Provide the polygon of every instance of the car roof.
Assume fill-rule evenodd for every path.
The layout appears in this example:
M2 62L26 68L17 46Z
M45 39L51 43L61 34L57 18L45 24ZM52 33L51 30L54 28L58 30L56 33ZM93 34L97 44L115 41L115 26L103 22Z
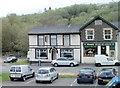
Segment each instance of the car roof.
M13 65L10 67L20 67L27 66L29 65Z
M86 70L89 71L93 71L95 69L89 68L81 68L80 71Z
M47 70L49 70L54 67L40 67L39 70L46 69Z

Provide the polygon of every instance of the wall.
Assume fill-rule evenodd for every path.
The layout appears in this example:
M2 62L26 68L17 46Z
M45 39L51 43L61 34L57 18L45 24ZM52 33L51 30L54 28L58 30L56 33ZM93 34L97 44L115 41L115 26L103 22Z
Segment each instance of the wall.
M29 45L37 45L37 35L29 35Z

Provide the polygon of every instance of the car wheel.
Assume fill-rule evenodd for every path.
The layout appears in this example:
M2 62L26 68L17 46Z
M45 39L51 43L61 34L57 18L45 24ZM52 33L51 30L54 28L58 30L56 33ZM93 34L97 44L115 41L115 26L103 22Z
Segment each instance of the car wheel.
M78 85L80 83L78 79L77 81Z
M56 67L59 65L56 63L53 65Z
M72 67L75 65L72 63L69 65Z
M58 73L56 79L58 79L58 75L59 77Z
M35 73L33 71L32 77L35 77Z
M119 63L115 63L115 66L119 66L120 64Z
M93 81L90 83L93 84L95 82Z
M98 84L101 85L101 83L98 79Z
M99 63L96 65L99 67L102 65Z
M36 80L36 83L38 83L40 82Z
M26 77L22 77L22 81L25 81L26 79Z
M12 78L9 79L12 81L14 81L14 79Z
M53 81L53 78L51 78L50 83L54 82Z

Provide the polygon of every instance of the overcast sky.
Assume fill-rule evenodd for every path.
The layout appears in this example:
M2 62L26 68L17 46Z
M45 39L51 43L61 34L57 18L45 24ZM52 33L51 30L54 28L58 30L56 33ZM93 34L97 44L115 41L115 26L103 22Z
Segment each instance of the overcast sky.
M45 7L46 8L48 9L50 7L53 9L63 7L72 5L77 4L88 4L93 3L97 4L100 3L98 4L103 3L107 3L115 1L115 2L120 0L1 0L0 3L0 17L4 17L9 14L12 13L16 13L17 15L28 14L42 12L43 12Z

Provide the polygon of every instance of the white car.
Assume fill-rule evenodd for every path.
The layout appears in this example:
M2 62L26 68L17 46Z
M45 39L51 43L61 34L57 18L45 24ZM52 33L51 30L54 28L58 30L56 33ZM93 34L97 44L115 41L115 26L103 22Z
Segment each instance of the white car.
M65 57L60 57L60 58L53 60L52 61L52 65L56 67L59 65L70 65L72 67L76 65L79 65L79 62L71 59L69 59Z
M54 69L56 68L50 67L43 67L39 68L39 69L36 74L36 78L34 79L36 79L36 83L44 81L48 81L52 83L54 81L52 80L58 79L58 72Z

